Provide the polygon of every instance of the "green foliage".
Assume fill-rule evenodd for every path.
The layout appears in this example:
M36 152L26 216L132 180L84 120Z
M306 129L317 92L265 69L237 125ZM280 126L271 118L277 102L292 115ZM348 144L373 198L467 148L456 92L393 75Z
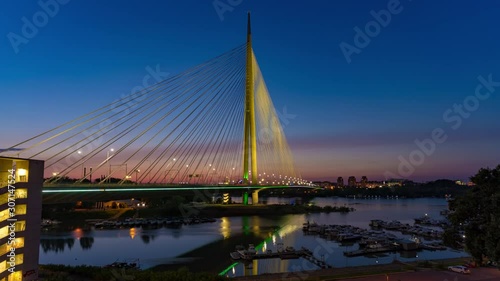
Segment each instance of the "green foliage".
M44 280L57 281L75 280L71 277L87 278L90 280L103 281L114 280L113 269L104 268L92 266L80 266L50 265L41 265L41 276ZM141 281L161 281L165 280L174 281L222 281L228 279L215 274L203 273L192 273L186 268L182 268L176 271L166 271L160 272L149 270L140 271L133 269L129 269L125 271L128 280ZM115 269L115 272L122 272L121 270Z
M450 205L450 210L454 211L448 216L455 228L462 228L465 232L465 243L466 249L476 261L482 262L484 256L496 262L500 261L500 165L493 169L480 169L478 173L470 179L477 184L465 195L454 200Z
M49 207L44 206L42 212L43 218L48 218L57 220L62 221L83 222L87 219L107 219L117 214L120 210L99 210L77 211L62 211L54 210Z

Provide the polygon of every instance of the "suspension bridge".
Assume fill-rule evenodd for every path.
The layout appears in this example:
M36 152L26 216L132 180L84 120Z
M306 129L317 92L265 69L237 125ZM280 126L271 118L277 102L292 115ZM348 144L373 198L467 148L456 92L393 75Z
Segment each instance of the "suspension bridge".
M0 155L28 159L41 159L45 161L44 182L44 196L66 193L83 193L88 194L108 191L116 194L120 192L201 189L254 189L254 201L261 189L295 186L308 187L310 183L302 179L295 167L290 149L252 47L252 36L249 12L247 30L247 39L245 43L225 53L124 98L118 100L0 151Z

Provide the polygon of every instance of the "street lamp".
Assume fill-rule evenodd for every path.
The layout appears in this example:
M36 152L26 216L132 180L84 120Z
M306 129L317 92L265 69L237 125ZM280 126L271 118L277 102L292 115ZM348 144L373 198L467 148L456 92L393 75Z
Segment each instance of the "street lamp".
M135 170L136 176L136 184L138 184L138 173L141 171L138 169Z
M114 152L114 150L112 147L111 149L107 151L106 163L107 161L108 163L109 168L108 173L108 182L110 182L111 168L111 166L109 162L110 154L110 152ZM112 154L111 157L113 156Z
M233 181L232 178L234 170L235 172L235 167L233 167L231 171L230 178L230 183Z
M166 169L171 165L171 164L177 160L176 158L173 158L171 162L170 160L169 162L165 168L165 173L164 178L165 184L167 183L166 180L167 175L169 170Z

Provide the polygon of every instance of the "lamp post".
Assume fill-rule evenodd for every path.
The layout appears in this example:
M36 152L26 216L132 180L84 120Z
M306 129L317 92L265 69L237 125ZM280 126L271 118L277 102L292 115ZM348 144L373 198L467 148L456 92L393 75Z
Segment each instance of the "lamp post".
M108 183L110 182L111 168L111 166L109 162L110 158L109 160L110 156L110 152L114 152L114 150L112 147L111 149L107 151L106 163L107 161L108 163L109 168L108 171ZM113 156L112 154L111 157Z
M82 178L85 179L86 179L86 168L84 166L85 163L83 162L79 165L81 166L82 174ZM78 150L77 153L79 156L82 155L82 151L80 150Z
M138 173L141 171L138 169L135 170L136 176L136 184L138 184Z
M165 181L165 185L167 183L166 180L167 175L169 170L166 169L171 165L171 164L177 160L178 159L174 158L170 161L169 162L165 168L165 173L164 178L163 180Z
M230 176L229 182L230 184L233 180L232 179L233 173L235 169L235 167L233 167L231 171Z
M213 164L209 164L207 167L207 169L205 179L205 184L209 184L209 180L208 182L209 177L210 169L212 165Z

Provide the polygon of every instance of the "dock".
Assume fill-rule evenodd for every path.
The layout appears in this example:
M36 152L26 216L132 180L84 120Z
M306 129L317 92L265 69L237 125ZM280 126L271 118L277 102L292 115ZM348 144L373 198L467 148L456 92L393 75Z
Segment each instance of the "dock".
M382 246L384 247L372 248L366 248L353 251L345 252L344 253L345 256L349 257L360 256L368 254L382 253L387 252L396 251L400 250L400 247L394 246Z
M266 259L279 258L283 260L288 259L297 259L302 257L312 263L321 268L333 268L324 261L319 259L313 255L312 251L303 247L299 250L288 250L273 252L260 253L241 255L239 259L234 260L241 260L244 262L250 262L254 260L262 259Z

